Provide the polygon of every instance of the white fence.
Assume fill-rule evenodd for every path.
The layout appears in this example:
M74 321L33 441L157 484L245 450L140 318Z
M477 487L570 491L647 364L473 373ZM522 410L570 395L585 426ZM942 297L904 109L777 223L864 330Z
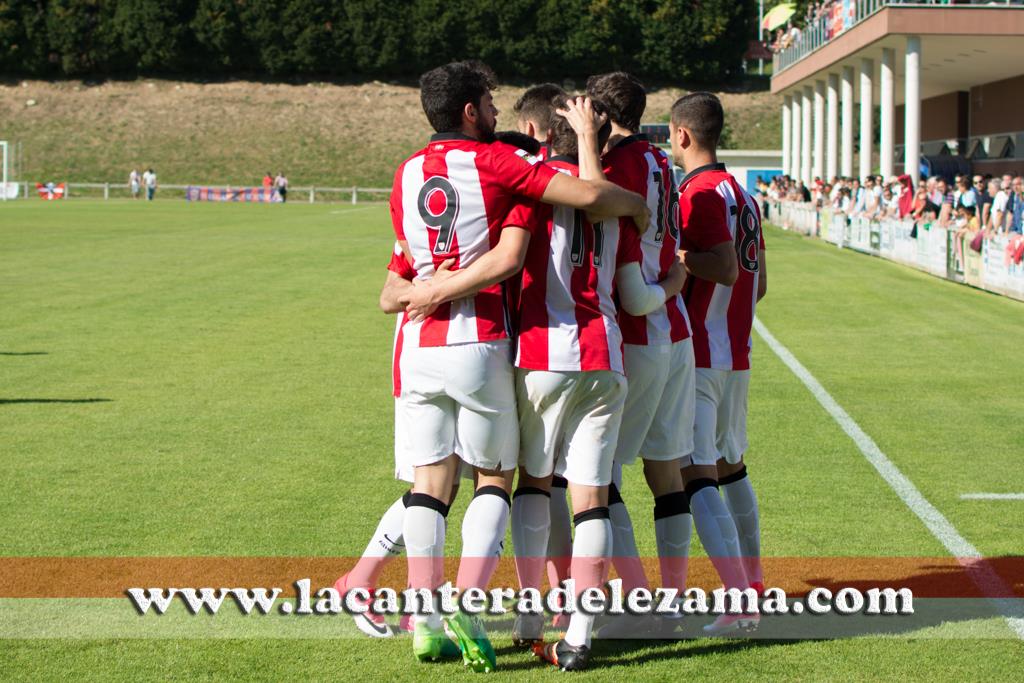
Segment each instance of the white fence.
M343 202L355 204L361 201L385 200L390 194L391 188L298 186L289 187L288 196L290 200L312 203L317 202ZM105 200L130 197L130 186L126 183L75 183L65 183L65 199L92 198L101 198ZM188 185L158 184L156 197L166 198L169 192L173 198L184 198ZM22 182L22 197L26 199L37 196L34 184ZM213 187L229 187L225 185L209 185ZM145 196L145 187L140 194Z
M818 210L810 203L784 202L767 202L767 220L784 228L823 239L841 248L848 248L904 264L946 279L971 285L989 291L1024 300L1024 262L1018 264L1012 256L1021 238L999 236L984 240L981 253L973 251L965 241L956 249L954 233L932 223L915 224L913 220L852 218L828 209Z

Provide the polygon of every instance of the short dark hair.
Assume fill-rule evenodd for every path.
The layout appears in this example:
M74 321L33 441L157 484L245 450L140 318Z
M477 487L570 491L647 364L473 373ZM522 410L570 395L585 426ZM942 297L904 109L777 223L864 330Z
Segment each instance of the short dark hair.
M514 146L524 151L533 156L539 154L541 147L541 143L528 135L515 131L502 131L495 134L495 139L500 142Z
M577 135L567 119L561 116L555 115L555 120L552 129L552 136L551 145L556 155L562 155L577 158L579 153ZM603 148L611 134L611 123L608 119L598 133L598 150ZM592 107L597 114L607 113L607 106L599 100L592 100ZM565 108L564 99L555 98L552 102L552 108Z
M685 126L691 130L698 145L706 149L715 149L719 142L724 125L724 113L720 100L714 94L707 92L694 92L679 98L673 105L671 111L671 122L674 127Z
M599 100L606 105L610 119L616 124L633 132L638 132L646 106L646 92L641 82L629 73L618 71L589 77L587 83L587 93L592 99Z
M533 86L526 90L513 106L512 111L518 118L533 121L545 132L553 128L556 116L551 103L555 99L560 97L564 100L568 96L564 89L553 83L545 83Z
M426 72L419 78L421 103L429 122L436 132L456 132L462 129L462 114L467 102L479 107L483 97L496 87L496 79L492 70L480 61L464 61L449 63Z

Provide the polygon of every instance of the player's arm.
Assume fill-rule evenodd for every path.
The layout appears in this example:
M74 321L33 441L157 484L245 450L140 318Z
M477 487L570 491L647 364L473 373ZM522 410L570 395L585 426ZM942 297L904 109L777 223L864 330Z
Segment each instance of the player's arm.
M647 315L661 307L669 299L677 295L685 284L686 272L677 260L671 267L665 278L655 284L648 284L644 279L638 262L625 263L616 270L615 282L621 307L629 314L635 316Z
M650 218L650 211L644 199L638 194L624 189L606 180L583 180L560 172L550 180L541 198L545 203L568 206L582 210L594 216L631 216L637 225L648 225Z
M400 300L402 296L412 285L412 281L416 276L416 272L412 266L409 254L408 244L404 239L396 241L388 268L388 275L380 295L379 302L380 308L386 313L392 314L402 312L406 307ZM455 260L448 260L441 267L450 266Z
M761 248L758 255L759 271L757 294L757 302L760 302L766 294L768 285L765 255L765 250Z
M679 256L688 274L726 286L732 286L738 277L738 261L734 244L731 240L713 245L706 251L680 250Z
M405 308L405 304L401 303L401 299L407 292L413 288L412 282L404 278L400 274L388 269L387 278L380 294L379 305L382 311L389 314L401 313Z
M586 181L599 183L610 182L606 178L600 157L599 132L606 120L606 114L598 115L594 112L590 98L586 97L567 100L565 109L557 110L557 114L566 118L578 136L578 152L579 178ZM643 218L632 214L608 213L592 210L587 210L587 220L594 224L619 216L630 216L634 218L634 222L627 221L620 224L638 230L637 225L647 225L647 222L636 222ZM645 218L650 221L649 207ZM621 187L613 182L616 187Z
M522 269L530 237L529 229L515 226L505 226L497 245L472 263L469 267L441 275L440 271L430 280L419 282L404 293L401 299L407 304L406 310L411 320L420 320L442 303L470 296L489 286L502 282Z

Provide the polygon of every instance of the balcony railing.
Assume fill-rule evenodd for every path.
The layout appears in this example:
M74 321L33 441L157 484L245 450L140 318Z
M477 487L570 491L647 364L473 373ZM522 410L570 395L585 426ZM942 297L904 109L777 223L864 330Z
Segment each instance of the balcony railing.
M953 4L951 0L914 1L896 0L834 0L827 3L828 7L823 15L812 20L805 26L789 46L775 53L773 57L773 76L780 73L884 8L891 6L898 6L902 8L933 8L940 7L952 9L972 8L977 9L1001 9L1009 7L1017 9L1024 9L1024 0L978 0Z

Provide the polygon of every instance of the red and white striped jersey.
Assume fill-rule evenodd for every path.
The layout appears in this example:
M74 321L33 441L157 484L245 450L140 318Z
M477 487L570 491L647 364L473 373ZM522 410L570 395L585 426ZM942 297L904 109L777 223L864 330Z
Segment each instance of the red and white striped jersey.
M622 264L640 261L639 238L632 229L621 229L615 220L592 224L587 221L583 212L569 207L530 202L519 204L504 223L531 229L531 237L522 274L522 289L519 302L519 331L516 366L525 369L555 371L585 371L608 370L623 373L622 341L613 294L615 272ZM576 176L579 172L574 158L554 157L547 162L560 172Z
M640 265L644 280L649 284L655 284L666 277L673 262L677 257L679 234L675 205L676 195L672 165L665 152L650 142L644 134L638 134L624 138L602 157L605 175L609 180L646 198L651 214L650 223L641 234L642 261ZM690 337L690 328L685 307L681 295L667 300L664 306L645 316L633 316L621 310L618 315L625 343L639 345L665 345ZM635 226L632 218L621 218L622 227Z
M393 383L393 396L398 397L401 393L400 359L403 345L403 327L407 319L407 314L403 311L397 315L393 349L392 375ZM395 242L388 269L404 279L412 281L416 274L404 253L399 243Z
M390 201L392 221L397 239L406 241L414 270L419 278L429 278L444 260L454 258L453 270L465 268L497 244L503 221L519 197L538 200L556 171L542 164L531 164L516 153L517 148L500 142L484 143L457 133L435 134L428 145L400 165L396 173ZM470 297L443 304L422 322L406 322L403 341L410 346L440 346L498 340L507 337L506 313L500 285L493 285Z
M692 326L696 367L730 370L746 370L750 368L751 329L755 311L760 270L759 250L765 248L758 205L721 163L705 165L689 173L679 185L679 202L682 248L687 250L706 251L715 245L727 241L735 243L738 260L738 277L733 286L728 287L692 276L688 278L683 293Z

